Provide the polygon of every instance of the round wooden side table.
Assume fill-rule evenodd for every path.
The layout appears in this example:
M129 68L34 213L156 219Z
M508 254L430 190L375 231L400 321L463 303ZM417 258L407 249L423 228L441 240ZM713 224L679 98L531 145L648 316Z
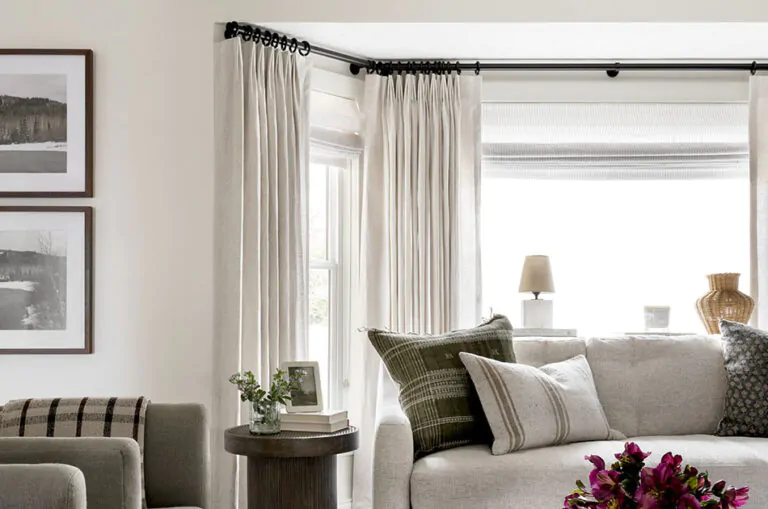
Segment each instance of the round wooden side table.
M337 468L336 455L356 450L358 446L358 429L352 426L334 433L317 433L284 431L275 435L251 435L247 425L232 428L225 430L225 448L228 452L247 457L247 483L248 509L337 509Z

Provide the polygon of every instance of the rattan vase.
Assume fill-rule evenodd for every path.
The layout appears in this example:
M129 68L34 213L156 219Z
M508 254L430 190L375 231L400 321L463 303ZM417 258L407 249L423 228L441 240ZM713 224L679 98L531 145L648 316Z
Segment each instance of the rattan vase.
M754 299L738 290L739 273L721 273L708 275L710 291L697 300L697 308L700 316L709 334L720 334L719 323L720 318L742 323L748 323L754 307Z

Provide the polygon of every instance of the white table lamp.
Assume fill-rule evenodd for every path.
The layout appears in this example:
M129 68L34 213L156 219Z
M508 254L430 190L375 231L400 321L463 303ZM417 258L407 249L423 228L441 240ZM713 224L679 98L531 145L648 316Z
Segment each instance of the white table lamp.
M549 257L544 255L533 255L525 257L519 288L520 293L533 292L534 299L522 301L522 319L524 328L540 328L544 329L553 327L553 301L539 299L539 293L554 293L554 285Z

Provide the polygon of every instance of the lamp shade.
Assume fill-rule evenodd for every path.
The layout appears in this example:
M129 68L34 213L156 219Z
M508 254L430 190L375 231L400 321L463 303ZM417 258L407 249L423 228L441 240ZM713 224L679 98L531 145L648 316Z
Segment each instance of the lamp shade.
M549 257L544 255L532 255L526 257L522 271L519 289L519 292L550 293L554 293L554 285Z

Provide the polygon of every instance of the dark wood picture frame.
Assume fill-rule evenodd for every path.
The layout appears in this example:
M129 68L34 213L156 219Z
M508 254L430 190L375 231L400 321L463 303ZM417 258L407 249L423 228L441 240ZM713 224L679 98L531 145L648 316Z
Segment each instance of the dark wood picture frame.
M93 197L93 56L93 51L89 49L0 49L0 57L8 55L36 56L83 56L85 60L85 95L84 99L85 113L85 131L84 135L85 149L84 187L82 191L5 191L0 188L0 198L89 198Z
M0 214L10 212L74 213L83 214L84 238L84 266L83 270L84 284L84 320L83 329L84 335L82 348L45 349L0 349L0 354L93 354L93 221L93 208L86 206L0 206Z

